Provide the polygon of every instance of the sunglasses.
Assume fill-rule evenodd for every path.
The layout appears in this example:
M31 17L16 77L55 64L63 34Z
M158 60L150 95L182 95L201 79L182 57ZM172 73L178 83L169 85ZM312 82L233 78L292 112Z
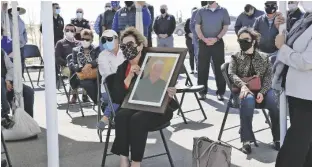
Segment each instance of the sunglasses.
M91 41L91 39L81 38L82 41L87 41L87 42Z
M65 32L70 32L74 33L76 31L73 30L65 29Z
M107 42L105 41L112 42L114 39L114 37L101 37L101 43L104 44Z
M134 46L134 42L130 41L131 42L125 43L120 44L120 49L123 50L124 50L128 47Z
M55 9L60 9L60 7L56 7Z
M240 43L243 42L248 42L248 43L252 42L252 39L248 38L244 38L246 39L240 39L236 40Z

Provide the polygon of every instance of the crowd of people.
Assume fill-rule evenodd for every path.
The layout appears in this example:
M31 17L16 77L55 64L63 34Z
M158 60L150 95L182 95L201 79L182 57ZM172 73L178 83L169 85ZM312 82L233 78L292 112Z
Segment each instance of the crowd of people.
M289 1L287 16L283 16L278 10L278 5L276 1L265 1L263 12L250 4L246 5L236 21L235 30L240 48L240 52L232 55L229 63L228 76L235 87L229 88L240 108L240 136L242 144L242 151L249 155L252 151L251 143L255 140L252 128L252 122L254 109L260 106L269 110L272 125L273 147L279 152L276 163L276 167L312 167L312 88L312 1L301 2L304 11L300 10L298 1ZM119 108L141 71L141 67L146 54L146 48L152 46L152 30L157 36L157 47L174 47L174 39L173 35L176 25L175 17L168 13L168 8L165 4L160 6L160 15L154 18L154 10L153 6L142 1L126 1L123 8L118 0L105 4L105 11L99 15L93 28L100 38L99 44L94 44L94 35L88 20L83 18L84 10L80 8L76 10L76 18L71 19L69 24L65 24L60 14L60 5L53 2L53 17L56 69L56 74L60 73L68 78L73 89L73 94L70 103L76 103L78 95L78 88L84 88L82 98L84 102L88 102L90 97L95 104L107 101L107 91L102 85L98 85L96 75L98 69L101 76L101 84L109 74L116 73L113 82L114 86L110 92L116 114L115 119L116 136L112 149L113 154L120 155L120 167L129 167L129 152L131 152L131 167L139 167L143 157L147 138L148 130L159 126L171 120L174 112L180 106L173 98L163 114ZM208 78L211 63L214 72L217 88L216 95L218 100L223 101L226 88L226 83L221 71L221 65L225 63L225 52L223 36L227 33L230 22L230 17L227 9L221 6L215 1L201 1L201 8L192 7L192 17L186 20L185 28L185 38L190 57L191 74L198 74L197 85L204 85L204 89L199 93L201 100L205 100L208 89ZM1 33L2 38L1 65L2 78L1 89L1 115L7 128L13 127L14 123L8 116L10 109L9 103L14 95L12 87L13 78L12 61L7 55L12 55L12 44L6 37L6 31L3 26ZM291 125L287 132L283 146L280 146L279 94L285 90L288 102ZM25 111L32 116L33 112L34 94L32 89L24 85ZM97 127L102 131L110 121L112 109L104 104L101 108L104 114L103 118L98 122ZM22 54L23 47L27 42L27 35L23 21L19 18L20 45ZM136 30L138 12L142 14L143 31ZM176 94L176 88L168 87L167 92L171 98ZM279 33L279 25L287 24L287 32ZM248 82L254 79L260 81L260 85L252 85ZM98 87L101 87L101 99L98 99ZM22 8L18 8L19 13L25 12ZM11 20L12 15L9 8L8 12Z

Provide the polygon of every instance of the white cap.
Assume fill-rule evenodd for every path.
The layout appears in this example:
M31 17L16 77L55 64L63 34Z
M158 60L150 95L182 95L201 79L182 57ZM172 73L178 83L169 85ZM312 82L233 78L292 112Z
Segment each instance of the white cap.
M109 37L114 37L114 36L118 37L118 35L114 30L108 29L110 30L105 30L102 34L102 36Z

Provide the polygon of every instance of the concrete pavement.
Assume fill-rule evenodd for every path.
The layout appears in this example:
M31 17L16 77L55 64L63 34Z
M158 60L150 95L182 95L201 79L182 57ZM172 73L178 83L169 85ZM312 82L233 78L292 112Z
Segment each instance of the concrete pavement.
M208 99L202 102L203 107L208 118L205 122L193 94L186 95L184 103L182 107L183 111L192 111L185 114L189 124L184 124L181 116L175 115L171 122L171 126L164 130L165 135L176 167L192 167L192 157L193 137L205 136L216 141L226 107L226 100L223 102L217 101L215 94L216 87L212 71L209 80L209 90ZM104 143L100 143L96 130L96 112L90 107L84 107L85 117L81 117L81 113L78 110L78 106L71 107L70 112L71 118L65 113L66 109L66 96L58 91L57 101L60 105L56 111L58 114L60 162L60 167L100 167L104 145ZM35 96L35 102L34 117L42 129L42 133L39 135L38 139L27 141L7 143L12 162L14 167L47 167L46 125L45 98L44 90L40 89L36 89ZM271 148L272 140L272 136L264 117L261 111L255 111L253 122L255 134L259 144L258 148L253 148L253 153L248 156L235 149L232 150L232 167L273 167L276 157L277 152ZM222 139L237 147L241 147L238 131L239 131L239 110L231 109L226 125L226 131L224 131ZM145 154L146 156L163 152L164 148L158 131L149 134ZM143 161L142 167L169 167L168 157L163 156ZM106 166L109 167L118 167L118 156L108 156ZM183 84L186 80L182 74L178 84ZM35 72L30 74L35 81L38 73ZM196 76L191 75L193 84L197 82ZM176 43L182 47L185 41L180 40ZM110 143L111 144L114 138L114 132L112 132ZM189 67L188 59L184 63L188 69ZM229 98L229 90L225 96ZM44 84L42 78L40 84ZM227 61L230 56L226 56ZM31 84L26 80L26 84ZM105 140L105 131L103 137Z

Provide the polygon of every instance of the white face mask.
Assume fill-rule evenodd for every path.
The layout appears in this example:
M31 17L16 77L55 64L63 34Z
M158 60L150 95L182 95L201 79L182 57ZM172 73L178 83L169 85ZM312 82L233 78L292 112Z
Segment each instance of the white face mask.
M302 7L304 8L305 12L312 12L312 1L301 1Z
M83 17L83 14L81 13L76 13L77 18L79 19Z
M70 32L66 32L65 35L66 38L72 40L74 37L74 33Z
M83 48L87 48L92 44L89 42L84 40L84 41L81 42Z
M297 9L298 8L297 4L288 4L288 9L291 11L293 11Z

